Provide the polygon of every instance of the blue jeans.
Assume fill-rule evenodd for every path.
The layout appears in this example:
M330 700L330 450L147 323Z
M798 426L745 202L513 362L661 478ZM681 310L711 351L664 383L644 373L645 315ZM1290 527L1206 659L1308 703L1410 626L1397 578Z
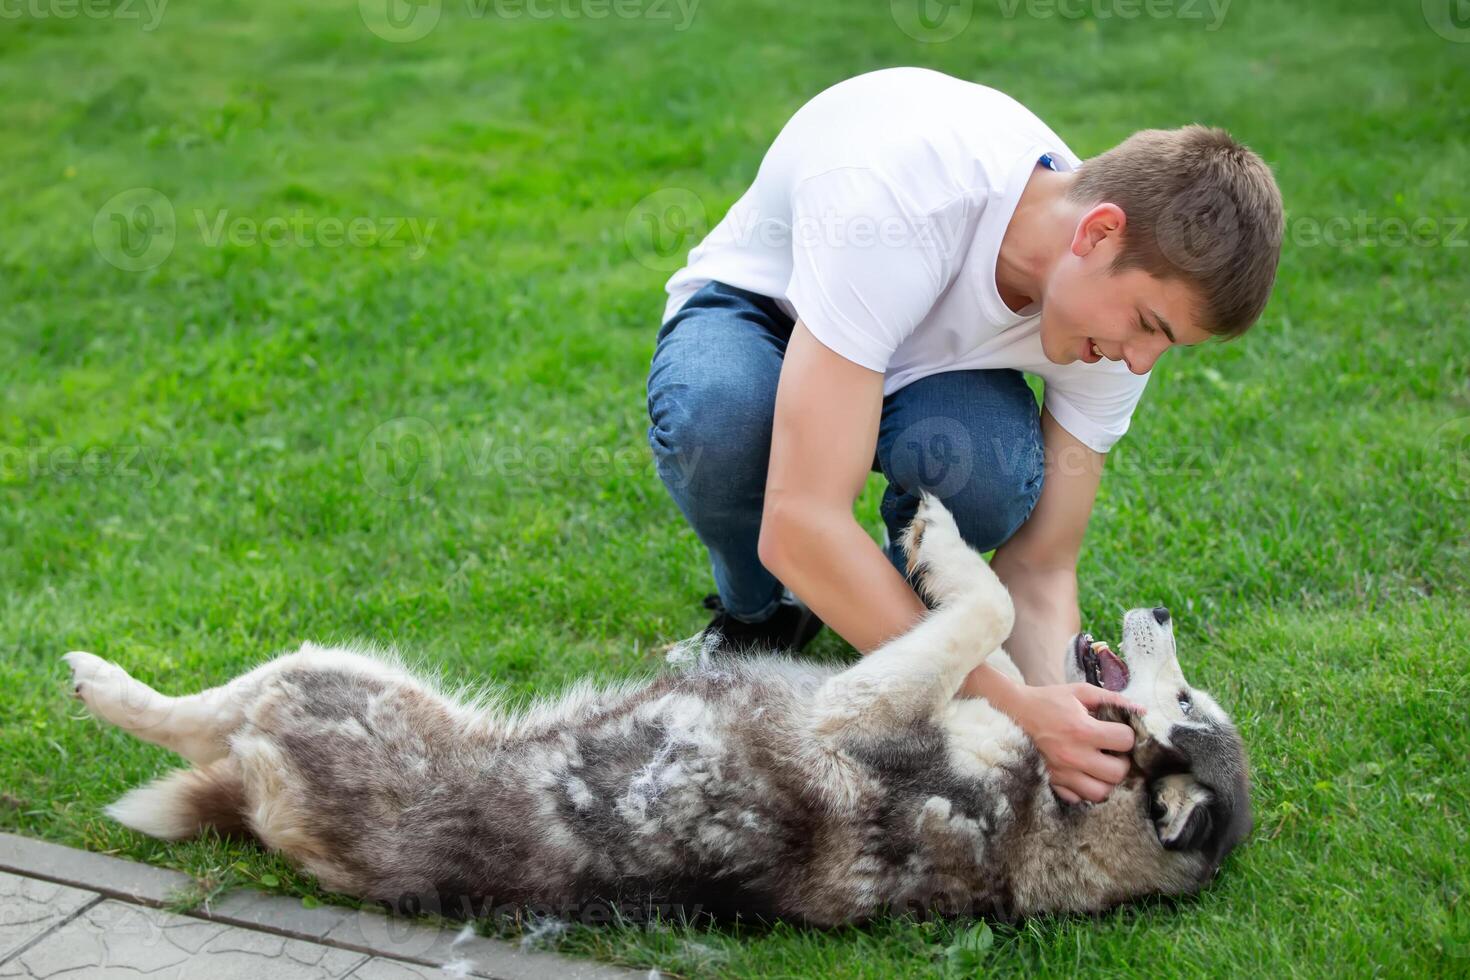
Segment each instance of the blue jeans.
M726 610L737 619L755 623L773 614L786 589L759 561L758 544L778 378L794 323L770 298L714 281L694 295L658 332L648 380L649 439L659 476L710 555L715 583ZM922 378L885 397L872 469L889 481L880 508L889 536L888 558L903 575L906 567L900 533L916 512L921 488L936 494L952 512L966 541L984 552L1006 541L1030 515L1043 485L1043 456L1038 404L1019 370L955 370Z

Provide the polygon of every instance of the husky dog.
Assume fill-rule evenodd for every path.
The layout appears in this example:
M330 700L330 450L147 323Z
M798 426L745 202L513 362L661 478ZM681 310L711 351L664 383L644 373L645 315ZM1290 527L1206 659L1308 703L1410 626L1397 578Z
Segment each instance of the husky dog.
M164 839L186 839L207 828L250 835L315 875L327 889L393 905L475 915L482 902L576 908L599 902L652 903L721 919L734 915L834 926L889 914L1020 916L1038 912L1099 910L1146 895L1190 893L1204 886L1251 827L1245 754L1238 733L1216 703L1181 675L1167 610L1136 609L1124 616L1121 659L1083 633L1065 651L1067 677L1123 691L1146 712L1102 709L1135 730L1131 772L1104 803L1068 806L1054 797L1043 760L1022 730L983 699L955 698L962 681L983 660L1021 679L1001 646L1014 624L1011 598L982 557L964 543L947 509L927 495L904 537L911 571L934 606L911 630L848 666L775 656L723 655L708 645L676 670L607 686L583 679L561 695L511 713L496 696L469 699L441 692L390 655L307 644L221 686L190 697L167 698L91 653L67 653L75 693L96 716L181 755L193 765L126 793L107 813L130 828Z

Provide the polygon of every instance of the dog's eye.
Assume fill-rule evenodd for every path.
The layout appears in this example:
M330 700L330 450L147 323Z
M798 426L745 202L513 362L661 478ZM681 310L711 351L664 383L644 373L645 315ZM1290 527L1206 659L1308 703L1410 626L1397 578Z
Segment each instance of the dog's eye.
M1188 691L1181 691L1178 696L1178 703L1181 709L1185 713L1189 713L1193 705Z

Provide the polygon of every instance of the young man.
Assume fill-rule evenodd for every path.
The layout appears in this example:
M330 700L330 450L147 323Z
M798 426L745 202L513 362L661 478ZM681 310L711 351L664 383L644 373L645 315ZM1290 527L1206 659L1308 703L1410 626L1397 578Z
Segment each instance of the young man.
M864 655L914 625L926 608L905 577L900 534L926 488L944 500L972 547L996 550L992 563L1016 602L1016 627L1006 646L1028 683L1020 686L986 665L971 673L961 694L987 697L1034 737L1063 800L1102 800L1126 772L1131 729L1094 719L1088 709L1121 696L1089 685L1061 685L1062 650L1080 626L1075 568L1108 449L1124 434L1153 364L1168 347L1241 334L1259 317L1273 285L1284 223L1279 190L1262 160L1219 130L1144 131L1085 164L1035 115L1000 92L929 70L898 67L837 83L800 108L771 146L752 185L673 276L648 380L649 436L661 477L710 554L718 595L705 602L719 613L710 625L731 640L800 648L826 622ZM881 507L888 542L880 549L853 517L853 504L872 470L889 480ZM1040 375L1046 391L1040 412L1022 372Z

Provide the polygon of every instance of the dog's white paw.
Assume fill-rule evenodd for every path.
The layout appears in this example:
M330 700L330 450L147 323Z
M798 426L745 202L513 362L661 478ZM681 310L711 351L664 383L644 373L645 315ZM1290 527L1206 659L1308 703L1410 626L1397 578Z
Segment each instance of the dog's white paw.
M83 703L94 715L125 727L141 723L140 716L150 705L145 693L151 693L150 689L134 680L129 673L117 665L88 652L74 651L64 655L62 659L70 666L72 695Z
M923 491L915 517L905 530L904 543L910 575L915 576L924 591L941 604L952 599L967 587L975 588L977 576L985 574L985 562L964 540L952 515L937 496Z
M90 694L93 694L111 666L107 661L88 652L80 651L66 653L62 658L69 666L71 673L72 696L86 702Z

